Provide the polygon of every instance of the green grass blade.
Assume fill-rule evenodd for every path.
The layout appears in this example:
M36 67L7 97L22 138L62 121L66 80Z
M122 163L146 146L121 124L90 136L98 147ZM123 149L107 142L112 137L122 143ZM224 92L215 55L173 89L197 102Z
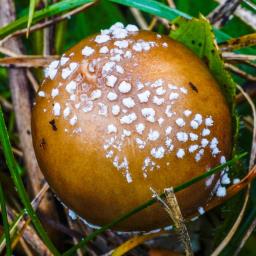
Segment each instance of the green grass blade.
M36 0L30 0L29 9L28 19L27 28L27 38L29 34L30 27L32 23L35 10Z
M69 0L64 0L57 3L51 5L43 9L34 12L32 24L33 23L43 20L42 19L50 17L70 10L78 7L87 3L90 3L94 1L92 0L75 0L77 1ZM18 19L1 28L0 29L0 38L2 38L13 32L23 28L25 27L28 21L28 16L26 15Z
M185 13L173 8L171 8L166 5L156 1L150 0L110 0L110 1L123 5L133 7L150 14L167 19L168 20L172 20L180 16L189 19L193 18L192 17ZM214 32L219 43L220 42L225 41L231 38L230 36L219 30L215 28L214 27Z
M2 146L4 155L14 183L21 200L35 227L38 233L44 242L51 252L55 255L60 255L59 253L48 236L36 214L32 207L27 194L18 170L16 162L12 152L11 146L9 138L4 119L3 113L1 107L0 108L0 139Z
M87 237L81 240L78 244L74 246L63 254L63 256L70 256L74 254L76 250L82 247L86 246L87 243L91 240L95 238L100 234L127 219L133 215L148 207L152 205L157 201L153 198L133 209L129 212L122 215L110 223L103 226L87 236ZM236 156L231 160L221 165L219 165L213 168L207 172L188 181L174 188L174 192L176 193L194 184L195 183L200 181L224 169L225 167L230 166L234 164L240 159L246 156L247 154L246 152ZM163 192L160 196L162 199L165 195Z
M11 242L9 230L9 225L8 220L6 207L4 195L3 189L1 183L0 186L0 202L2 217L4 230L4 234L6 243L6 252L7 256L11 256L12 254L11 246Z
M23 209L22 211L11 224L9 228L9 231L10 237L14 237L13 236L15 233L18 227L19 222L21 221L25 214L25 212ZM0 239L0 253L3 248L4 248L6 243L6 239L5 235L1 235L3 236Z

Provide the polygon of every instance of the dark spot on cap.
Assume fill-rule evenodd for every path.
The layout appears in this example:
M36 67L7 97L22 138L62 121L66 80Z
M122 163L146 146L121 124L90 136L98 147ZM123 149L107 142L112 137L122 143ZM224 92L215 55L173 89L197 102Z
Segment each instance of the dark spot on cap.
M53 127L51 128L55 131L57 131L57 127L55 121L55 119L51 119L53 120L49 121L49 124Z
M196 85L191 82L189 82L189 87L190 85L191 89L197 93L199 92L196 86Z
M30 132L32 131L28 130L25 132L29 135L32 133Z
M190 42L194 45L195 44L195 40L193 40Z
M46 149L46 141L43 137L40 142L39 146L44 150Z
M215 49L212 49L211 52L213 55L215 53Z
M198 46L201 47L202 45L201 41L200 43L199 41Z

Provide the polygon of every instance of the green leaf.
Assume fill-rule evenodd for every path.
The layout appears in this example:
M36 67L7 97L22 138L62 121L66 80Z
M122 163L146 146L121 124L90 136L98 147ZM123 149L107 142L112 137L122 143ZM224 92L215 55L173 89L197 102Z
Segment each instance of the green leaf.
M41 237L44 242L48 247L51 252L55 255L60 255L48 236L36 214L30 202L24 186L22 180L20 176L18 167L13 154L9 138L4 119L3 113L1 107L0 108L0 141L2 145L4 155L14 183L21 200L35 227L38 233Z
M75 0L77 1L69 0L64 0L57 3L50 5L50 6L35 12L33 18L33 23L35 23L44 19L70 10L78 7L84 4L93 2L93 0ZM26 15L18 19L1 28L0 29L0 38L2 38L13 32L23 28L25 27L28 21L28 16Z
M0 186L0 202L2 217L4 229L4 232L6 244L6 252L7 256L11 256L12 255L11 244L10 234L9 230L9 226L7 214L6 205L4 195L3 189L1 183Z
M29 34L30 27L32 23L35 10L36 0L30 0L29 9L28 21L27 26L27 37Z
M223 60L221 58L221 54L216 44L214 35L212 31L212 27L207 20L202 15L198 18L193 18L190 20L180 17L176 19L172 22L176 27L176 29L170 32L170 37L178 41L190 49L200 58L204 61L213 75L217 81L222 91L225 96L230 108L232 114L233 120L233 127L234 141L235 143L238 132L237 117L235 111L235 104L236 85L231 76L225 69Z

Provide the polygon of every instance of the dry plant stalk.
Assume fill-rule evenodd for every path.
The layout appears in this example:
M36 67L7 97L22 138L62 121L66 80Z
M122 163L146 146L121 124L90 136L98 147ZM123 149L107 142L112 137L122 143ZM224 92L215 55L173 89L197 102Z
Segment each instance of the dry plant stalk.
M11 92L14 111L15 113L17 129L19 134L21 148L23 152L24 156L25 164L27 170L27 174L29 183L30 193L34 196L40 191L44 178L40 170L36 160L32 143L31 132L31 111L30 96L28 86L28 81L24 70L20 69L11 68L9 71L9 84ZM10 0L1 0L0 7L0 27L7 24L15 19L15 8L13 2ZM58 215L52 200L52 195L48 192L49 194L44 199L40 206L40 213L56 220L58 220ZM22 46L21 42L17 39L11 39L6 42L5 47L10 50L16 52L16 54L21 55L22 53ZM49 231L51 230L49 227Z
M164 208L171 218L176 228L182 242L184 246L186 256L194 256L193 252L190 239L189 234L178 203L173 188L169 188L164 190L166 199L166 203L152 188L150 188L153 194L156 198L164 207Z
M243 0L227 0L222 4L221 4L214 9L208 16L208 18L211 24L217 26L215 27L220 27L224 25L230 18L242 1Z
M219 44L220 50L223 51L232 51L247 47L252 46L254 46L256 43L256 33L252 33L254 34L250 34L242 36L238 38L234 38L227 41L223 43Z
M249 183L247 187L246 193L243 205L239 215L236 220L229 232L222 242L217 247L212 254L212 256L216 256L219 255L230 241L234 235L242 220L246 209L247 204L249 200L251 183ZM253 116L253 123L254 125L253 130L252 147L251 152L249 165L249 169L252 170L255 162L256 156L256 109L254 104L252 100L248 94L238 85L237 86L237 87L246 99L248 102L252 110Z
M52 61L58 58L58 56L50 55L52 56L34 56L28 55L30 56L24 55L16 57L10 57L0 58L0 66L9 68L13 67L22 68L28 68L41 67L45 67Z
M244 79L255 82L256 80L256 76L254 76L250 74L249 74L235 66L229 63L225 63L225 68L230 70L232 72L242 77L242 78L246 78Z

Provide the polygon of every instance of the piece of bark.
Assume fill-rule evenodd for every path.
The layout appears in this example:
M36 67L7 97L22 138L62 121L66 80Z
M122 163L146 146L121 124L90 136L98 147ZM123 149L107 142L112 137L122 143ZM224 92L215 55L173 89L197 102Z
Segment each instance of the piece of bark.
M27 77L24 69L9 68L9 85L12 96L12 102L16 119L16 124L19 135L20 145L24 155L24 160L27 171L28 189L32 198L40 191L43 184L44 178L39 168L35 155L32 143L31 132L31 109L30 96ZM12 0L0 0L0 27L9 23L15 19L15 7ZM58 221L58 216L55 207L52 194L48 191L40 206L38 213ZM6 42L4 46L12 51L16 52L18 54L22 54L22 44L20 40L16 38L11 38ZM51 227L44 225L52 238L59 238Z

